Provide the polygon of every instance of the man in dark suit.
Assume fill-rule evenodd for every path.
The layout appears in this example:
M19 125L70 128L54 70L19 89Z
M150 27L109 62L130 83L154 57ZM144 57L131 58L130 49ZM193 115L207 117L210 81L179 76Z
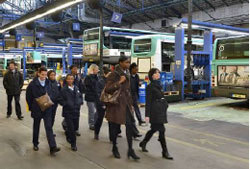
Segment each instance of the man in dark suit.
M21 110L20 102L20 98L21 90L23 86L24 80L23 81L23 76L15 67L16 65L14 61L13 61L9 63L9 69L5 75L4 74L3 84L7 94L8 98L7 118L9 118L11 116L12 112L12 106L11 104L14 96L15 102L16 114L19 120L22 120L23 118Z

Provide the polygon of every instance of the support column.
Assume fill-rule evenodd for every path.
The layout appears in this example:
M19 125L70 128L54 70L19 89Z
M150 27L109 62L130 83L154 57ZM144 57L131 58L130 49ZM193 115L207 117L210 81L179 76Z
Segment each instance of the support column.
M184 33L184 29L182 28L177 28L175 31L175 80L177 80L182 81L182 85L181 94L182 100L184 100L184 67L185 63L184 54L184 37L185 39Z

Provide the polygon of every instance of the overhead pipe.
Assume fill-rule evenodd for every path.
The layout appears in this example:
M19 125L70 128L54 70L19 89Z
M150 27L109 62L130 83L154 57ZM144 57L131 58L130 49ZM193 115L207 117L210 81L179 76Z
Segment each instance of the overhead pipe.
M79 21L84 22L90 23L94 23L98 24L100 23L100 19L98 18L94 18L86 16L86 4L84 3L80 4L78 6L78 17ZM105 21L103 22L106 24L111 24L111 22Z

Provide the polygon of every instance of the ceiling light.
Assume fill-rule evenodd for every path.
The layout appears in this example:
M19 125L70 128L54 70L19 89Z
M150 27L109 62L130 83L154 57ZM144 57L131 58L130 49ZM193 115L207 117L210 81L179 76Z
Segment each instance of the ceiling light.
M36 20L48 15L61 10L69 7L75 4L82 2L84 0L73 0L69 2L67 2L65 3L56 7L45 12L41 14L36 15L30 18L23 21L10 26L11 27L4 28L6 29L1 29L0 32L1 33L5 32L9 30L25 24Z

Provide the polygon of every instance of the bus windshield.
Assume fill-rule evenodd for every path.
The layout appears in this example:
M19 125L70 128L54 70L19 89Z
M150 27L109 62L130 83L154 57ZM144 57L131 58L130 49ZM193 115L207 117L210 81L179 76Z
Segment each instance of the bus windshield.
M106 37L105 35L104 42L104 46L110 49L123 49L130 50L131 48L132 39L130 38L128 38L120 36L108 36Z
M249 57L249 38L247 37L242 37L238 38L226 39L218 40L218 42L216 50L216 59L222 60L223 59L240 59L244 58L248 59Z
M86 31L84 34L84 38L85 42L87 40L98 40L99 38L99 27L98 29L94 29Z
M151 39L142 39L140 40L135 40L134 45L134 52L137 53L146 52L150 52L151 50Z

